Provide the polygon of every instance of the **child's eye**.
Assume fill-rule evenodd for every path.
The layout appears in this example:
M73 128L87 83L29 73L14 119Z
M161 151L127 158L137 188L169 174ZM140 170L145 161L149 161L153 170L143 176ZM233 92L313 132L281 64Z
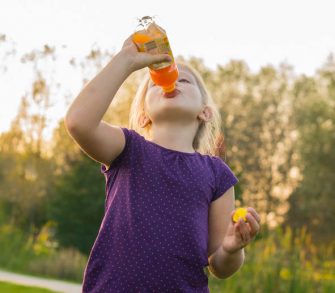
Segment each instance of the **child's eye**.
M190 83L187 79L180 79L179 82L183 82ZM151 82L149 87L153 87L157 85Z

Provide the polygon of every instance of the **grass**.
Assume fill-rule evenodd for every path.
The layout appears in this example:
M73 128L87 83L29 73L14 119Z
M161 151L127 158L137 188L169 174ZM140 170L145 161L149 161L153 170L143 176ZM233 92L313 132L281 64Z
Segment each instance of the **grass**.
M245 262L240 270L230 277L224 280L217 279L213 276L209 276L209 285L211 293L230 292L246 292L260 293L264 292L289 293L313 293L318 292L327 293L335 292L335 263L334 258L335 242L320 244L316 245L312 240L311 236L306 232L306 227L298 231L294 231L289 227L284 229L280 228L261 236L245 248L246 257Z
M32 287L14 284L12 283L4 282L0 281L0 292L13 293L55 293L55 291L51 291L46 289L44 289L37 287Z
M87 261L87 257L83 255L77 250L73 248L58 248L50 247L48 241L40 241L34 242L31 236L27 235L18 229L8 225L0 226L0 268L16 273L27 274L39 277L46 277L52 279L68 281L77 283L81 283L84 267Z
M295 231L289 227L283 228L279 227L270 231L263 230L252 243L245 248L245 262L240 270L230 277L223 280L218 279L207 272L211 293L231 292L236 293L250 292L257 293L269 292L284 293L335 292L335 241L319 244L315 244L305 228ZM4 226L0 227L0 266L7 270L32 275L70 281L80 283L87 258L75 250L58 249L49 253L48 246L41 242L39 246L23 237L18 230ZM0 288L0 292L6 292Z

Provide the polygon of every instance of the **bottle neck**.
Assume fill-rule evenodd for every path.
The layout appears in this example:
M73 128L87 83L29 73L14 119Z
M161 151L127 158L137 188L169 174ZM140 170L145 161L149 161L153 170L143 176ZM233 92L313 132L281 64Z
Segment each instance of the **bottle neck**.
M163 91L166 93L168 93L174 91L175 87L175 83L172 84L166 87L162 87Z

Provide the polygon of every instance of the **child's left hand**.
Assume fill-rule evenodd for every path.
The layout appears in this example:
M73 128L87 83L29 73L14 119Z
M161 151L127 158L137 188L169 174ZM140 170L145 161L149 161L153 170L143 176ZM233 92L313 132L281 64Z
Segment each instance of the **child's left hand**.
M233 223L233 217L235 210L231 212L231 220L228 227L226 234L223 241L222 246L225 251L229 253L233 253L248 245L254 238L258 233L260 229L260 218L256 211L252 207L247 207L248 213L246 217L248 222L245 222L240 218L237 223Z

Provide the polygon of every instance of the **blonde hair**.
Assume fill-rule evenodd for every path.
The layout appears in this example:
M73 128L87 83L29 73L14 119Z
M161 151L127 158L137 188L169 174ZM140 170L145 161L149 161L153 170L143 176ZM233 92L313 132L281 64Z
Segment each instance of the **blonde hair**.
M202 78L196 69L191 65L185 62L177 61L177 65L187 69L195 78L198 86L202 95L203 104L211 108L213 115L211 120L207 122L203 121L200 124L193 141L193 148L198 152L203 154L216 155L220 156L224 151L223 140L223 136L221 132L221 116L217 105L208 91ZM144 104L150 78L149 72L145 76L138 89L131 105L129 117L129 127L142 135L147 139L151 139L150 129L151 131L151 123L142 128L140 125L141 116L145 114Z

